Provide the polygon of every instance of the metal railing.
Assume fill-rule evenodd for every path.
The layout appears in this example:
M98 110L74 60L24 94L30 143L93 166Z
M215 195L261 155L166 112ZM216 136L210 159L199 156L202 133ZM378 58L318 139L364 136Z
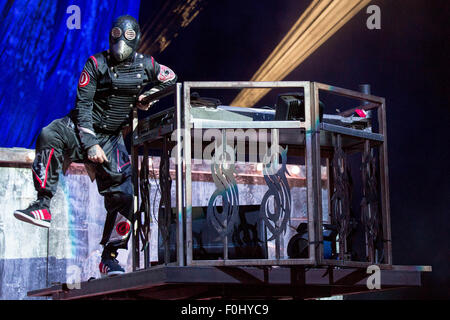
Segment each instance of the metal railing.
M152 96L153 101L169 95L174 95L174 124L159 136L146 139L139 132L137 110L133 114L133 136L132 157L134 177L136 217L133 230L133 270L140 269L140 248L144 247L144 268L150 267L148 248L148 237L142 236L143 225L141 212L137 210L145 195L139 199L142 188L142 179L148 179L139 169L138 153L140 147L143 151L142 169L147 170L148 148L160 148L162 152L159 175L161 184L167 187L161 211L160 229L164 231L163 237L165 256L163 263L184 266L269 265L319 265L361 267L376 263L385 268L392 268L386 126L386 106L384 98L314 82L300 81L278 81L274 82L190 82L178 83L174 86ZM216 143L215 151L227 146L226 132L233 129L270 130L271 146L283 145L287 155L290 144L280 140L280 132L287 132L291 135L304 135L304 144L294 147L302 149L306 168L307 244L307 257L297 258L287 257L280 244L283 231L286 227L283 215L290 215L290 191L283 179L286 172L279 171L274 173L279 184L271 195L284 200L283 204L272 208L278 212L278 218L270 220L273 215L261 206L259 219L264 221L267 235L268 223L272 226L269 233L274 243L274 257L229 259L228 254L232 229L239 226L240 220L236 218L239 203L234 201L236 188L232 178L236 174L231 172L229 184L217 191L223 194L229 192L231 201L222 197L221 209L227 208L229 214L216 223L223 247L223 254L220 260L196 259L194 254L192 162L195 157L192 148L194 130L216 129L223 134L222 144ZM294 88L303 92L305 111L304 121L295 120L275 121L228 121L201 119L193 117L191 98L191 89L238 89L243 88ZM365 110L376 110L379 129L377 133L321 122L319 108L319 95L322 91L368 103L357 108ZM362 224L366 233L365 240L366 256L355 261L347 250L352 250L347 239L351 225L348 220L352 217L348 196L353 191L344 183L347 175L346 162L347 152L361 152L363 189ZM321 168L324 157L334 173L327 178L332 181L330 188L331 220L338 235L334 244L334 258L324 257L324 230L322 205ZM176 240L176 261L170 261L169 252L170 248L168 232L171 214L169 159L172 155L175 161L176 199L175 218ZM218 164L218 171L211 173L219 176L229 172ZM214 203L208 210L208 215L218 211ZM382 241L382 258L379 252L380 248L375 245L376 241ZM377 158L373 149L379 150ZM324 141L332 141L326 147ZM270 179L270 173L263 176ZM278 155L275 162L279 164ZM354 113L349 109L348 114ZM380 222L382 227L377 229Z

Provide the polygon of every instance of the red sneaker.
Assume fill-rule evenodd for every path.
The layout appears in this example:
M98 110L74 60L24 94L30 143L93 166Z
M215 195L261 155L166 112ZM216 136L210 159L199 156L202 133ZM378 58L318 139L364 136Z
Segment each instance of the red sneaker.
M26 209L20 210L16 210L13 215L18 219L22 221L26 222L42 227L49 228L51 223L51 215L50 211L48 207L42 205L39 200L32 202Z

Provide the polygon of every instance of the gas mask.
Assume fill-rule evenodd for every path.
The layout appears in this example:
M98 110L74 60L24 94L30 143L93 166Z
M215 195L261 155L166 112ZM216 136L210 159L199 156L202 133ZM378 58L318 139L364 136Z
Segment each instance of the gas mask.
M133 56L137 50L140 42L141 35L139 25L135 18L129 15L125 15L117 18L113 23L109 38L110 52L113 57L117 62L121 62Z

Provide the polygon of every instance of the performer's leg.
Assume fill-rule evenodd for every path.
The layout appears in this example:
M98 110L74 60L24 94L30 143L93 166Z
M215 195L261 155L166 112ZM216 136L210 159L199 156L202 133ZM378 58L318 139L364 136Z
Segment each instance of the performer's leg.
M104 247L104 257L116 256L118 249L126 249L128 248L127 244L131 234L131 225L133 210L133 195L128 193L119 192L115 193L109 193L105 195L105 207L107 211L107 217L106 217L103 235L101 243Z
M41 130L36 142L36 155L32 167L32 174L35 188L37 192L37 200L30 204L29 208L22 210L16 210L13 215L20 220L44 227L49 227L51 222L50 201L55 194L62 165L64 158L64 153L67 148L71 149L70 153L72 157L77 158L81 157L81 149L72 124L68 118L57 119Z
M102 254L102 262L100 265L100 271L104 274L110 275L125 272L118 264L116 258L118 249L127 249L127 245L131 234L131 224L133 212L133 195L132 172L129 157L121 136L117 137L111 137L105 141L100 140L101 145L109 161L109 162L97 167L96 174L97 185L100 193L104 196L105 206L107 212L101 244L105 247Z
M32 167L33 179L38 198L49 207L51 199L55 193L58 182L60 169L61 171L64 143L60 138L59 127L54 121L48 126L42 129L38 137L36 144L36 155Z

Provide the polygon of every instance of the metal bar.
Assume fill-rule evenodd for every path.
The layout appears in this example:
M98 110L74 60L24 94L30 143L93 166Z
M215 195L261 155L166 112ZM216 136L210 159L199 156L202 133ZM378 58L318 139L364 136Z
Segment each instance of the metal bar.
M390 266L392 270L399 271L419 272L432 272L432 266L422 265L424 266L420 266L402 265L387 265Z
M190 266L248 266L255 265L259 266L266 265L314 265L315 261L311 259L230 259L226 260L192 260Z
M376 263L375 258L376 258L375 251L374 243L369 243L369 236L366 231L365 235L366 245L366 255L371 263ZM363 161L366 157L369 158L372 151L370 146L370 142L369 140L365 140L363 155ZM361 169L363 170L362 174L365 175L367 180L370 174L370 164L369 162L366 166ZM368 216L367 218L371 219L372 215L373 214L377 215L377 212L372 212L372 204L368 202L367 207L368 212ZM366 186L363 186L363 192L369 192L368 190L364 190ZM363 194L363 196L367 197L368 195L367 194Z
M192 224L192 179L191 175L192 171L191 166L191 134L190 91L190 87L189 83L185 82L184 85L184 139L183 137L184 153L185 179L185 195L186 229L186 264L190 265L193 258Z
M358 86L359 92L370 95L371 93L371 88L370 84L361 84L359 85ZM369 102L365 101L362 104L366 106L370 104Z
M321 123L320 126L321 130L337 133L355 137L364 139L368 139L374 141L378 141L382 142L385 140L385 136L381 133L373 133L355 129L348 128L336 125L325 123Z
M164 183L159 185L165 185L165 190L161 190L161 201L165 200L164 201L164 217L163 222L168 233L169 233L171 217L172 213L171 206L171 190L170 167L170 161L169 148L168 143L169 145L168 137L164 137L163 144L163 153L160 160L160 165L163 164L164 172L160 171L160 179L164 179ZM167 237L164 241L164 263L166 264L170 263L170 235L167 233Z
M224 260L228 260L228 229L227 231L228 225L228 217L227 215L225 212L221 213L225 215L224 224L224 228L226 231L225 236L223 240L223 258ZM223 156L222 161L228 162L227 161L227 144L228 146L227 135L226 130L222 129L221 131L222 135L222 146L221 144L222 150L222 154ZM219 153L215 152L216 156ZM217 147L221 147L216 145L216 151ZM221 159L217 159L218 162Z
M338 260L324 259L323 262L324 265L332 266L345 267L349 267L366 268L371 265L375 265L374 264L373 262L353 261L347 260ZM389 264L375 264L382 269L392 269L393 266Z
M311 105L310 103L311 121L312 126L311 128L313 140L312 138L313 162L313 182L315 197L315 226L316 228L314 241L317 243L316 248L316 259L320 262L323 257L322 211L322 201L321 178L321 166L320 143L320 134L319 101L319 92L314 83L311 83Z
M378 115L379 129L380 133L384 135L384 143L379 147L380 152L379 153L381 189L382 214L383 226L383 230L384 250L386 254L387 259L386 264L393 264L392 255L391 231L390 210L389 181L389 175L387 145L387 137L386 108L386 104L383 99L381 108L378 109Z
M144 239L148 238L148 243L143 243L144 248L144 269L146 269L150 267L150 253L149 249L150 245L150 230L148 230L149 234L144 236ZM148 165L148 154L149 156L148 149L148 145L149 144L145 143L143 149L143 162L146 165L142 166L141 165L141 170L145 170L149 170ZM145 221L150 218L150 212L145 212ZM149 178L148 177L148 171L147 171L145 177ZM140 221L138 225L140 225L142 221ZM141 199L142 202L145 199ZM145 226L143 230L146 230ZM139 217L141 219L140 214Z
M260 82L244 81L237 81L217 82L213 82L199 81L197 82L184 82L184 85L193 88L214 88L218 89L247 88L276 88L283 87L290 88L301 87L305 87L309 85L309 82L305 81L264 81Z
M366 257L370 258L369 259L369 262L373 262L372 257L369 251L369 242L367 232L365 232L365 245ZM362 162L364 161L365 157L369 156L368 155L368 152L370 152L370 143L367 139L364 142L364 149L362 153ZM367 196L365 193L364 178L365 180L364 175L368 174L366 173L368 169L365 165L361 169L363 177L363 197ZM369 216L370 218L370 204L368 204Z
M330 168L330 162L328 156L326 159L326 165L327 177L326 186L328 195L327 199L328 207L328 216L327 220L330 224L331 222L331 191Z
M271 129L271 149L275 154L272 164L276 171L279 167L279 157L278 153L279 149L279 130L277 129ZM281 233L278 233L278 234L275 239L275 258L278 260L282 258L283 257L281 253L282 240L283 240ZM281 219L278 219L276 223L277 224L277 228L279 228L281 224ZM285 208L279 208L279 210L283 210ZM274 204L275 206L275 201Z
M341 261L346 260L346 255L348 251L348 241L347 243L348 227L349 229L348 223L345 223L345 232L342 232L346 235L343 237L339 233L339 257ZM345 219L349 217L349 208L350 204L343 205L343 201L347 201L341 199L339 202L339 211L341 219ZM337 169L340 175L347 175L346 159L345 161L346 154L344 154L344 158L338 159L336 171ZM336 136L336 147L338 150L342 149L342 137L339 133Z
M192 122L194 128L211 129L209 128L220 129L278 129L295 129L306 128L305 122L297 121L235 121L231 122L229 121L211 120L197 119L193 119Z
M370 262L339 260L323 259L323 265L342 267L359 268L366 268L371 265L374 265L374 263ZM424 272L432 272L432 266L415 266L395 265L383 263L384 264L376 264L380 269L389 270L402 271L413 272L417 271Z
M185 266L184 257L184 236L183 201L183 172L182 151L183 147L182 142L182 103L181 99L182 95L182 84L177 82L176 87L175 101L176 109L176 130L175 134L176 140L176 152L175 156L176 170L176 197L177 219L177 234L176 238L177 244L177 262L179 266Z
M309 239L313 239L309 245L309 256L315 263L319 262L320 257L317 257L314 242L317 237L316 234L315 217L316 207L314 179L314 140L313 134L314 118L312 112L313 108L312 107L313 101L311 89L311 85L304 88L305 108L305 114L306 132L305 143L306 147L305 154L307 192L307 204L308 226L308 235Z
M132 255L133 261L132 266L133 272L140 268L139 245L139 237L138 222L136 218L136 213L138 209L139 199L139 176L138 151L138 147L134 146L131 149L132 175L134 191L133 212L134 219L133 223L132 234ZM134 140L137 134L138 120L138 113L135 107L132 112L132 140Z
M369 102L380 103L380 104L384 102L384 98L376 96L365 94L360 92L342 88L329 85L317 82L315 82L315 86L320 90L331 92L338 95L344 96L361 100L365 100Z

